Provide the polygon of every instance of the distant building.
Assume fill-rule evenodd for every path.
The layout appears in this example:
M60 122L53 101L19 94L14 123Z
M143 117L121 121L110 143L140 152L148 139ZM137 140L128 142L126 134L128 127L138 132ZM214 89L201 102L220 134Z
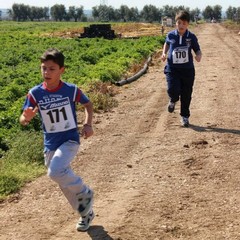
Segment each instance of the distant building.
M172 27L173 25L173 19L168 17L164 17L162 20L162 26Z

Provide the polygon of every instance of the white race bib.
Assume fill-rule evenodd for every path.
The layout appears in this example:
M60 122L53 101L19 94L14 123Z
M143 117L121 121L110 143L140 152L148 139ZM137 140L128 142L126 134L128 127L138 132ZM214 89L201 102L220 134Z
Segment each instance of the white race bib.
M76 125L71 107L70 102L68 97L65 98L46 103L41 103L39 104L40 110L42 117L43 123L45 127L46 132L51 133L61 132L76 128Z
M172 53L173 60L173 64L183 64L189 62L188 49L188 47L180 47L175 49L174 49Z

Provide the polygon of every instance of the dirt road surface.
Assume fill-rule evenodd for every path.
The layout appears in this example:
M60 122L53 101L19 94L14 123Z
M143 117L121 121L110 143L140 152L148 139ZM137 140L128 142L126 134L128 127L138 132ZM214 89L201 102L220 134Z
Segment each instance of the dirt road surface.
M179 103L176 107L175 113L167 113L167 99L165 77L163 73L163 62L155 61L146 74L137 81L119 88L120 92L116 97L120 105L108 113L95 115L95 134L92 138L82 141L82 146L78 157L73 164L74 168L95 191L95 199L94 208L96 216L89 230L83 233L75 231L75 226L78 216L71 208L54 183L44 176L29 184L14 198L1 204L0 209L0 240L117 240L170 240L175 239L188 240L231 240L240 239L240 76L240 38L217 24L200 25L194 29L202 48L203 58L201 63L196 63L196 78L191 108L190 128L180 127Z

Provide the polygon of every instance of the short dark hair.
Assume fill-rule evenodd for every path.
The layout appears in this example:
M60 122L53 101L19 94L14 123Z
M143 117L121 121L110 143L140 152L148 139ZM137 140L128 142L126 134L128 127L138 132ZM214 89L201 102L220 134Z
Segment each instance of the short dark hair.
M41 62L42 63L48 60L52 60L54 62L59 65L60 68L64 66L64 58L65 58L63 54L58 49L54 48L50 48L46 50L40 58Z
M180 20L190 22L190 14L186 11L183 10L181 11L176 14L175 21L179 20L180 18Z

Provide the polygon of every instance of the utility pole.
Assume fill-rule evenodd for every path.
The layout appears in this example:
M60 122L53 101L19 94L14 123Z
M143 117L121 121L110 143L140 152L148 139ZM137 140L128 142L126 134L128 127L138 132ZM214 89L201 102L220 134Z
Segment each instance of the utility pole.
M106 5L107 6L108 5L107 0L100 0L100 5Z
M100 21L104 22L109 21L108 14L108 6L107 8L108 3L107 0L100 0Z

